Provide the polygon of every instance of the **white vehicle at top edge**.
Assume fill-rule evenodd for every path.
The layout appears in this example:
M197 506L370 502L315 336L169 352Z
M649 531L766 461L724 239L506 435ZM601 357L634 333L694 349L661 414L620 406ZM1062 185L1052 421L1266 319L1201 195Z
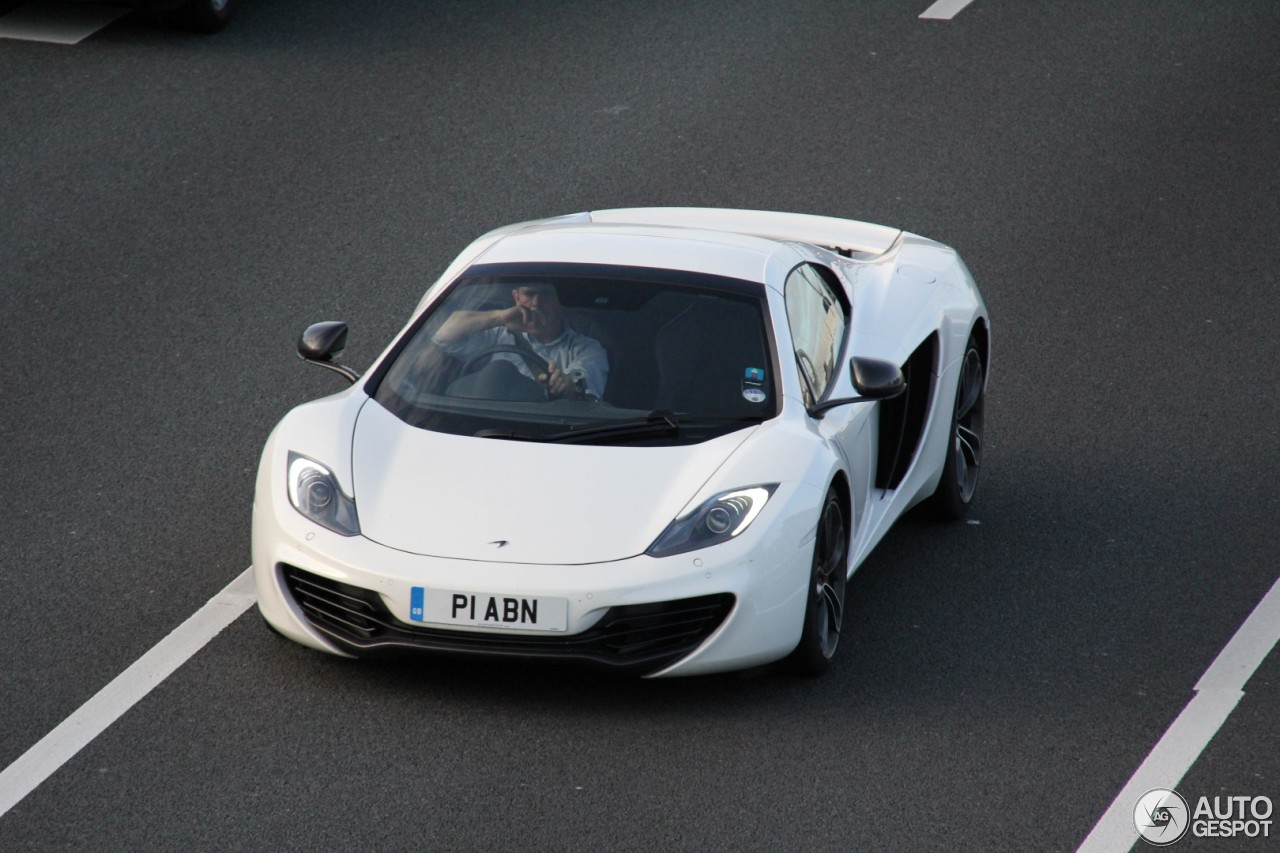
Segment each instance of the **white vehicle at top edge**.
M830 665L844 627L846 580L901 514L926 498L944 517L962 516L973 497L980 468L985 386L990 363L988 314L968 270L952 248L896 229L828 217L738 210L648 208L584 213L499 228L471 244L424 295L404 329L362 377L336 360L348 333L342 322L316 323L298 341L302 357L346 375L351 387L290 411L270 435L261 459L253 516L253 563L262 615L283 636L328 653L362 656L389 650L569 662L654 676L702 674L785 660L798 672L819 673Z

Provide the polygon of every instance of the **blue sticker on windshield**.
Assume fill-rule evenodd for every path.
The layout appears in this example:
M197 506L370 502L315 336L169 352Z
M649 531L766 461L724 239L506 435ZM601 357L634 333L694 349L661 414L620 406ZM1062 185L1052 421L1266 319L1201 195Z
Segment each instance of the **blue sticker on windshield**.
M765 378L765 372L762 368L749 367L744 370L744 381L754 383L763 383Z

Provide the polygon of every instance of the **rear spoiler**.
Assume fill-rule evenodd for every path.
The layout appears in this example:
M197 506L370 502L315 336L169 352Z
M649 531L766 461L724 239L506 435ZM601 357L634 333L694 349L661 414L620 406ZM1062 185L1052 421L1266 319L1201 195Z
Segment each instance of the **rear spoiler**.
M660 207L592 211L589 215L593 222L691 228L737 233L775 240L801 242L820 246L847 254L856 252L876 256L891 249L902 232L898 229L863 222L816 215L733 209Z

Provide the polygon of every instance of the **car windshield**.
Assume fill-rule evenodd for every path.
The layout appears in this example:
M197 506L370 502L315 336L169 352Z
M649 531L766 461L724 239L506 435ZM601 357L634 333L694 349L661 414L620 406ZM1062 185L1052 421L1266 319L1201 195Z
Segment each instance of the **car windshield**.
M763 285L728 278L667 270L576 264L474 265L423 315L366 385L375 400L406 423L426 430L512 440L605 444L662 445L696 443L776 416L776 368Z

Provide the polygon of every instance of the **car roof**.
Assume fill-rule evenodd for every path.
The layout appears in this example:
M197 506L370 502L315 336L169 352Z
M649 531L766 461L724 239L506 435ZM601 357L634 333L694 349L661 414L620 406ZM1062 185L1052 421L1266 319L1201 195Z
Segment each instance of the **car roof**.
M534 262L584 263L682 270L726 276L759 283L769 283L769 271L779 262L789 268L802 257L796 246L757 236L697 228L609 223L556 223L540 223L509 233L482 252L472 263L511 263Z

